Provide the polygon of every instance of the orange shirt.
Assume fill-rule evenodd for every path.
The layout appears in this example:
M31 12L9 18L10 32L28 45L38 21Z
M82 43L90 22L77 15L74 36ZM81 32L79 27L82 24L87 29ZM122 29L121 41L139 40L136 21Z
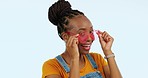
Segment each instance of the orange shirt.
M55 57L54 59L50 59L43 64L42 73L42 78L44 78L48 75L50 75L54 74L59 75L63 78L68 78L68 74L66 72L56 59ZM105 78L103 70L103 66L106 66L107 64L107 63L101 55L97 53L90 53L90 54L96 63L98 67L98 69L102 75L103 77L104 78ZM95 69L94 69L89 61L85 55L84 57L85 61L85 65L80 71L80 76L83 76L91 72L95 72L97 70Z

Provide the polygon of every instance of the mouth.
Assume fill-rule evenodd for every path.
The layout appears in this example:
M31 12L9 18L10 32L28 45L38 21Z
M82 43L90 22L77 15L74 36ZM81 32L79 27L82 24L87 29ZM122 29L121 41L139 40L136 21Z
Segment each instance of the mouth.
M85 44L81 45L84 50L89 51L91 46L91 44Z

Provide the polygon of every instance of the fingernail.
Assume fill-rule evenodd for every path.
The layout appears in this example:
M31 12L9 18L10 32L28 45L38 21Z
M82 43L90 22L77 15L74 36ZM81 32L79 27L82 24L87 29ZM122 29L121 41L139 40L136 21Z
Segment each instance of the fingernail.
M102 34L99 34L99 36L102 36Z
M99 34L102 32L99 30L95 30L96 34L100 35Z
M78 37L80 35L78 34L75 36Z

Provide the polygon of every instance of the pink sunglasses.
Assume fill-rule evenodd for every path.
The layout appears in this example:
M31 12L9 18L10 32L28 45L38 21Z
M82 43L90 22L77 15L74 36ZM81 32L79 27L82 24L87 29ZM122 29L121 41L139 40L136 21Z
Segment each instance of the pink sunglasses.
M94 32L99 35L101 33L100 30L93 30L93 32L92 33L82 32L84 33L79 33L78 38L79 42L82 43L86 43L89 37L92 39L93 42L95 40L94 33ZM70 35L71 34L72 35L76 35L74 33L70 32L65 32Z

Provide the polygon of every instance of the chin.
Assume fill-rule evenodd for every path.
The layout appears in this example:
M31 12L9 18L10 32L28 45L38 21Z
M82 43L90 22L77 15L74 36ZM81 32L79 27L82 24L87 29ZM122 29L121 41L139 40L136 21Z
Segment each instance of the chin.
M89 49L88 51L80 51L80 54L85 55L89 53Z

